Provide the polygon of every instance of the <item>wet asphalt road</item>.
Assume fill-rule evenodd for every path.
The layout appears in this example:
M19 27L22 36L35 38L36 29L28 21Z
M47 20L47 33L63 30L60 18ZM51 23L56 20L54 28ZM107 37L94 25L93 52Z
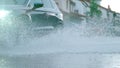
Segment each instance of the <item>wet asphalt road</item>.
M0 56L0 67L3 68L118 68L120 67L119 63L120 65L120 54L114 53L109 54L95 53L52 53L54 54L50 53L52 54L48 53L50 54L43 54L29 55L25 55L9 56Z
M72 52L74 53L70 52L55 52L57 53L53 52L55 53L46 53L32 54L16 55L0 55L0 68L119 68L120 66L120 54L118 53L96 53L98 52L90 53L81 53L77 52L79 53ZM81 18L75 17L75 19L71 18L74 16L65 15L64 20L65 18L64 22L65 22L64 26L65 28L63 29L70 28L75 28L71 30L73 30L78 31L79 29L79 25L80 25L84 22L83 19L85 18ZM88 36L92 34L93 33L89 33L89 34L83 31L82 34L80 31L80 36ZM99 35L101 34L97 33L95 34ZM108 35L110 34L105 34ZM96 28L95 29L96 31ZM94 31L93 32L94 34Z

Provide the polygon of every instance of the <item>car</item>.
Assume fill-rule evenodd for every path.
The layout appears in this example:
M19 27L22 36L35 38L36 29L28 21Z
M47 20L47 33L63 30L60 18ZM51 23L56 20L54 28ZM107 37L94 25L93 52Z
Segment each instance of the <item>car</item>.
M37 32L37 31L53 29L57 29L59 27L63 27L63 15L62 13L58 8L55 2L53 1L55 0L0 0L1 1L0 4L0 27L1 31L0 32L1 33L0 37L3 37L6 33L6 36L9 36L10 35L12 39L15 35L17 35L16 38L20 37L20 35L27 34L27 35L33 33Z
M28 8L27 13L30 18L32 22L37 23L33 25L41 26L42 27L47 25L48 26L52 25L55 29L58 25L62 25L63 23L63 15L58 8L56 4L53 0L30 0L29 4L26 5L29 7L31 7L31 9L29 9Z
M53 0L1 0L0 6L1 4L0 11L0 18L4 18L6 15L11 13L19 15L18 17L23 14L29 17L29 19L33 22L39 22L40 24L39 19L41 22L40 18L41 19L43 20L43 18L45 22L45 20L49 20L49 17L51 21L52 19L52 23L48 23L47 21L47 24L54 25L58 23L62 23L63 19L63 14L62 14ZM43 22L42 23L43 25Z

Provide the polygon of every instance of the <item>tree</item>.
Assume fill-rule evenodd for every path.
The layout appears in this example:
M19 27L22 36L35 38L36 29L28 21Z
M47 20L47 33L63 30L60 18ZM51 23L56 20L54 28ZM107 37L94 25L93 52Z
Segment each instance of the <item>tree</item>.
M102 13L98 8L99 7L97 3L96 4L95 0L91 0L90 5L90 16L93 17L96 15L96 16L100 17Z

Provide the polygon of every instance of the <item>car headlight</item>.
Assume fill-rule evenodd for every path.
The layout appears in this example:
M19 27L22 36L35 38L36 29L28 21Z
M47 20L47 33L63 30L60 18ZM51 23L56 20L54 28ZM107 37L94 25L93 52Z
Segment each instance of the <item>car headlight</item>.
M11 11L4 10L0 10L0 19L2 19L6 17L10 12Z
M62 20L63 20L63 14L59 13L60 14L50 13L46 13L49 15L55 16Z
M63 14L58 14L58 19L59 17L62 21L63 19Z
M56 16L56 14L54 13L47 13L47 15Z

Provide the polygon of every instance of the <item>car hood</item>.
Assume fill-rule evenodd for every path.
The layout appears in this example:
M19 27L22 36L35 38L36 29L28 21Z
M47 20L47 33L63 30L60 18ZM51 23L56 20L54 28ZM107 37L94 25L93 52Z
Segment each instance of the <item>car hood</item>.
M23 13L27 10L31 9L31 7L27 7L23 5L0 5L0 10L4 10L2 9L6 10L17 11L21 13L22 12ZM56 13L60 13L60 11L57 11L53 8L40 8L35 10L38 11L49 12Z

